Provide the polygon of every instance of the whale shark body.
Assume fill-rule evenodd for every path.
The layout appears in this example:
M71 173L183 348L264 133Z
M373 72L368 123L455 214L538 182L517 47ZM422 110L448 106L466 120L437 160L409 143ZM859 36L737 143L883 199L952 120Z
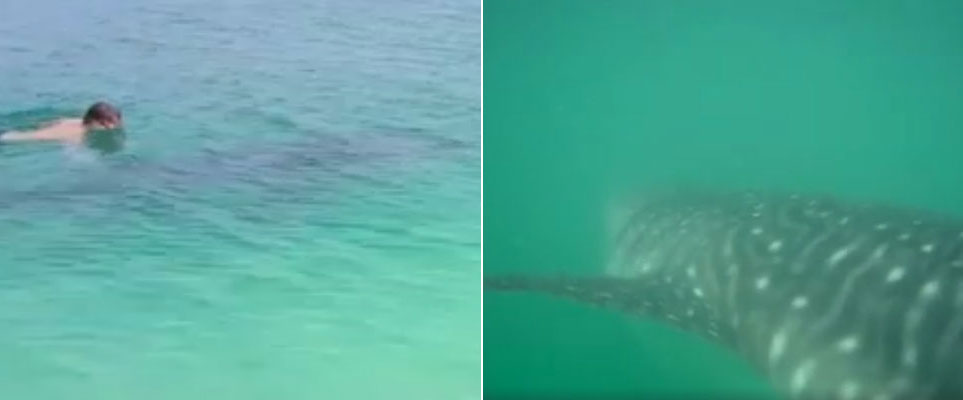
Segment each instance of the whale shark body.
M963 223L934 214L881 205L849 203L833 198L750 193L713 195L674 194L629 202L613 208L609 224L611 251L605 274L595 277L486 276L484 289L545 292L664 321L730 347L745 357L787 397L795 399L868 399L879 400L963 398Z

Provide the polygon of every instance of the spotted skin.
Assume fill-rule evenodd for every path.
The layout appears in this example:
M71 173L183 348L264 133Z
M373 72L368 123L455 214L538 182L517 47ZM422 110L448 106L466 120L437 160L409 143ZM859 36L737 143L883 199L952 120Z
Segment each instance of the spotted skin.
M733 195L671 195L614 209L610 224L612 254L604 276L586 280L572 277L551 279L514 277L485 278L485 290L520 290L543 291L663 320L738 350L791 399L926 399L963 398L963 223L942 216L881 205L856 204L830 198L753 194Z

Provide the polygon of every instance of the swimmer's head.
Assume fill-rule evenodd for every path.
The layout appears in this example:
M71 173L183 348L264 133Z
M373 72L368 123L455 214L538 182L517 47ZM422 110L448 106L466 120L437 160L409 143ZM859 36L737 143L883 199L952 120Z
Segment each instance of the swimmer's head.
M113 106L105 102L97 102L88 109L83 118L83 124L89 129L116 129L122 127L122 118L120 110Z

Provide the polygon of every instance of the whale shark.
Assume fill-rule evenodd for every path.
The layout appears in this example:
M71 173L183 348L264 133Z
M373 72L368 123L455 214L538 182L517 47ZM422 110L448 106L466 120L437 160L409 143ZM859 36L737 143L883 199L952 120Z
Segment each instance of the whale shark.
M484 291L524 291L548 294L659 321L687 330L731 349L743 357L785 397L793 399L865 399L882 400L963 398L963 221L947 215L892 205L843 199L831 196L752 192L728 193L667 192L661 195L624 198L607 211L607 261L596 276L545 275L485 275Z
M322 182L329 188L341 180L362 181L373 186L394 187L396 174L408 167L439 159L459 159L469 154L475 144L470 141L443 137L422 129L397 127L378 131L346 133L321 132L301 138L240 144L222 149L192 149L183 155L158 158L144 156L136 152L67 166L77 171L52 181L32 180L25 184L0 184L0 206L8 210L12 207L59 204L83 197L101 197L107 195L124 195L133 191L153 191L158 187L175 188L184 193L235 185L239 182L254 182L279 192L288 191L291 182L305 181ZM30 156L28 146L0 148L0 153L16 148L15 156ZM37 163L4 164L10 173L17 173L8 165L32 165ZM0 114L0 128L3 124L4 115Z

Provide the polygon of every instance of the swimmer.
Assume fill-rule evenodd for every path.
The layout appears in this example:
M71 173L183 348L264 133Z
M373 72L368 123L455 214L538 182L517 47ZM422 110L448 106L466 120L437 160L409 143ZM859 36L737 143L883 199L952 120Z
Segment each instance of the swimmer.
M105 102L97 102L88 109L83 118L65 118L49 122L34 130L26 131L9 131L0 133L0 144L5 143L51 141L72 144L79 144L83 142L87 135L94 131L118 129L122 127L122 118L120 110Z

